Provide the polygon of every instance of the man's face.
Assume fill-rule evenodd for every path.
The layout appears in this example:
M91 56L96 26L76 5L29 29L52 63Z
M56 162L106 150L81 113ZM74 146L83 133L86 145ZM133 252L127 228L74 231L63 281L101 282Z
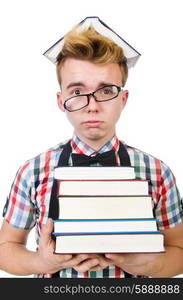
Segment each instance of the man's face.
M89 105L80 110L72 112L68 112L63 105L66 99L77 95L78 93L83 94L92 92L106 85L113 85L122 86L122 73L118 64L113 63L104 65L100 64L95 64L88 61L67 58L60 70L61 80L61 92L57 92L57 99L59 107L62 111L66 112L68 118L72 125L77 136L86 143L93 142L106 142L114 136L116 124L125 105L128 97L128 91L125 90L120 92L117 98L104 102L97 102L91 95Z

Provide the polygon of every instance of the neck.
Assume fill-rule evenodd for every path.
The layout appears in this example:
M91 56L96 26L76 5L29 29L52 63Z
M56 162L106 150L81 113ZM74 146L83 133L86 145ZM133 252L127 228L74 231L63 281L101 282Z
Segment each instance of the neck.
M109 136L103 138L97 139L99 140L92 139L88 139L82 136L81 136L75 132L76 136L78 136L79 139L86 144L91 148L97 152L98 151L110 140L112 139L115 134L115 132Z

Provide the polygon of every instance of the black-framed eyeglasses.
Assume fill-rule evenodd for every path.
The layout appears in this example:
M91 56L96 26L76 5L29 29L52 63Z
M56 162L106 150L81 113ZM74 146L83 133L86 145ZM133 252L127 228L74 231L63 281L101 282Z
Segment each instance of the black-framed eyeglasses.
M83 109L84 107L88 106L90 101L90 97L93 96L96 102L103 102L111 100L117 97L118 97L119 93L123 90L123 88L115 85L107 85L100 88L95 91L90 93L80 94L77 95L69 98L65 100L64 105L64 107L67 111L72 112Z

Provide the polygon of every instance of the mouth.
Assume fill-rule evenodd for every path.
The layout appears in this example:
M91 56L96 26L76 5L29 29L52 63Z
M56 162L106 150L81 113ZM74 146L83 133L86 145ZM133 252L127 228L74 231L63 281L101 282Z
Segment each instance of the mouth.
M82 123L82 124L87 127L92 127L90 128L94 127L92 128L97 127L98 127L104 122L97 120L91 120L87 121Z

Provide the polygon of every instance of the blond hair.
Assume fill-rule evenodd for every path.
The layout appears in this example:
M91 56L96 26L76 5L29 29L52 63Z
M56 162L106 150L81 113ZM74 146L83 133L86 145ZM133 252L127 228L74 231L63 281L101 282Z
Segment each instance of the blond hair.
M66 58L74 58L78 59L91 61L91 62L100 64L115 63L119 64L122 72L122 82L124 87L128 76L128 71L127 60L124 54L123 49L111 40L104 36L98 33L93 27L89 27L86 31L81 32L77 32L77 27L75 27L65 36L64 41L64 45L61 51L57 57L57 66L56 68L58 81L61 86L60 69Z

